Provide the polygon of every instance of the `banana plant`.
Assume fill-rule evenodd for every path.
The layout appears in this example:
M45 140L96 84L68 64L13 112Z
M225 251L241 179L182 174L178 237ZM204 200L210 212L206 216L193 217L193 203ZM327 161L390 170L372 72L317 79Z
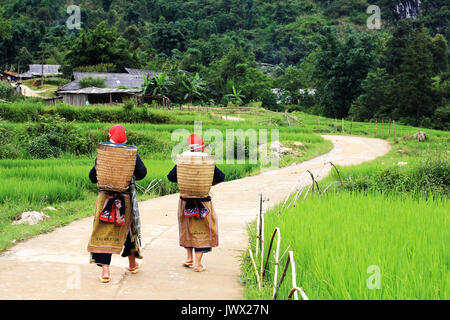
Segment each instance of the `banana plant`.
M185 101L188 97L189 99L189 103L192 104L194 98L197 97L201 97L202 95L201 91L204 89L205 83L201 78L197 72L194 76L189 76L185 79L187 80L182 80L183 85L187 91L187 92L184 97Z
M144 81L143 90L143 94L146 95L151 91L153 96L159 95L164 96L168 93L169 89L167 88L174 84L174 82L169 80L167 73L164 73L166 72L155 75L152 79L149 74L148 76L143 75Z
M232 86L232 91L234 91L230 94L225 95L225 98L239 105L239 104L243 103L243 98L245 98L245 96L241 94L241 90L237 90L233 84Z
M153 77L152 79L150 75L143 74L142 76L143 76L144 83L142 86L142 90L143 95L148 95L149 93L149 92L153 91L154 86L154 82Z

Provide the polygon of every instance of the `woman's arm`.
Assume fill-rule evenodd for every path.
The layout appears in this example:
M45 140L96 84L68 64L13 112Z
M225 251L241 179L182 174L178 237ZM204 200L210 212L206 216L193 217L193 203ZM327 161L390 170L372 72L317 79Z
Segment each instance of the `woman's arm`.
M96 161L95 159L95 163L93 167L90 171L89 173L89 177L92 183L96 183L98 182L97 178L96 169Z
M137 155L135 167L134 174L136 180L140 180L144 179L147 174L147 170L145 165L138 154Z
M169 173L167 177L169 181L173 182L177 182L177 169L176 164L174 167Z
M214 170L213 185L217 184L221 182L225 181L225 175L221 170L217 168L217 165Z

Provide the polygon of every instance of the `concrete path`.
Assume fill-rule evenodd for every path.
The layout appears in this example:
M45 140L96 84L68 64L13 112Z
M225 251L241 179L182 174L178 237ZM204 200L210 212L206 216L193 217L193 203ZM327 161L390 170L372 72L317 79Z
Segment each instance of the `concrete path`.
M20 243L0 254L0 299L190 299L243 299L243 286L240 282L240 258L246 250L248 242L246 225L255 218L258 211L258 201L260 193L271 200L265 204L271 206L284 200L301 173L308 169L315 174L321 171L321 177L326 176L330 170L330 165L322 170L324 161L330 161L338 165L352 165L371 160L390 151L390 145L384 140L368 138L339 136L323 136L333 142L336 147L329 153L298 165L267 172L258 175L220 184L212 188L213 200L219 219L219 247L204 256L203 262L207 269L204 273L197 273L180 265L185 260L185 250L178 245L178 226L176 216L178 193L145 201L140 203L144 249L143 268L137 275L131 275L126 270L127 260L118 256L113 256L111 268L111 283L103 284L97 281L102 269L93 264L88 264L89 256L86 249L92 226L93 218L89 217L74 222L69 225Z

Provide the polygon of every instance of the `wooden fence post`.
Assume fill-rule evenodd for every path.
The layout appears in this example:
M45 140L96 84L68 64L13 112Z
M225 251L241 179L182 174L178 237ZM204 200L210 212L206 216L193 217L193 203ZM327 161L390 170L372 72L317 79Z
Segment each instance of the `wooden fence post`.
M375 135L376 138L377 134L377 120L376 118L375 132L374 136Z
M394 142L397 142L396 133L395 124L395 120L393 120L393 134Z
M350 129L350 134L352 134L353 121L353 117L352 117Z
M382 119L381 124L381 134L382 138L384 138L383 131L383 125L384 123Z
M388 132L388 138L390 136L391 130L391 119L389 119Z
M335 118L335 131L337 134L337 118Z
M344 134L344 118L342 118L342 131Z
M317 116L318 127L318 131L320 131L320 120Z

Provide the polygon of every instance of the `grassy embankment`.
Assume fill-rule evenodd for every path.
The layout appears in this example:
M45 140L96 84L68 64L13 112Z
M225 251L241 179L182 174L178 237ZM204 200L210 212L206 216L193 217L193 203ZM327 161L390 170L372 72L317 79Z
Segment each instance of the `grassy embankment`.
M390 138L393 148L388 154L371 162L351 167L338 167L345 185L337 183L324 195L316 194L298 202L296 206L288 209L277 207L266 213L265 220L265 238L268 242L276 226L281 229L281 254L289 247L294 253L297 275L297 285L303 288L310 299L449 299L450 295L448 266L450 257L447 245L449 241L449 201L450 169L448 159L448 152L450 136L448 132L425 130L429 137L427 141L419 143L405 134L397 144ZM249 299L271 299L274 267L273 263L269 263L264 289L259 292L248 256L244 257L242 278L246 283L245 297ZM290 270L278 294L279 299L285 299L292 288ZM332 175L319 182L321 190L340 178L333 169ZM375 278L374 270L380 270L379 289L371 287ZM255 227L249 228L252 249L255 244ZM280 265L285 266L286 254Z

